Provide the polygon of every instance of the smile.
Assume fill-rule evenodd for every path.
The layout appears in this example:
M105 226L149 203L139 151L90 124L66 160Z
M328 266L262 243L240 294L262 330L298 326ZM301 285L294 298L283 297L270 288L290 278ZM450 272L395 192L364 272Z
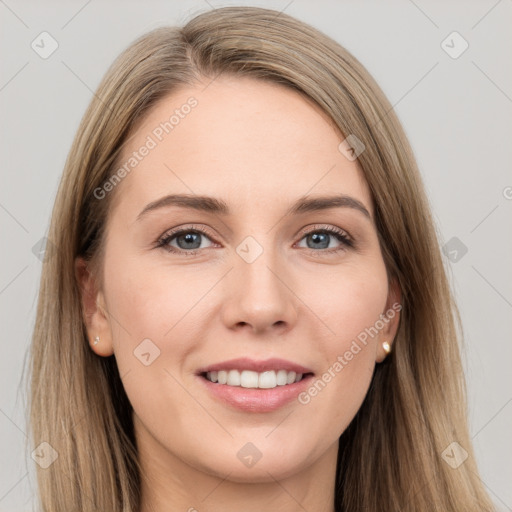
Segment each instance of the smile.
M276 387L289 385L302 380L304 374L293 371L288 371L283 369L275 371L273 370L269 371L259 372L248 370L239 370L233 369L231 370L223 370L206 372L203 376L212 383L217 383L223 385L238 387L249 388L271 389Z

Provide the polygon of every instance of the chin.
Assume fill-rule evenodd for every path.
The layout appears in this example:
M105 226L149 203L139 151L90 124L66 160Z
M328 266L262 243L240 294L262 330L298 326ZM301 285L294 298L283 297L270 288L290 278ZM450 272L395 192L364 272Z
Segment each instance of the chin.
M229 457L225 451L221 454L211 454L212 460L206 460L203 457L200 461L201 465L200 470L215 477L238 483L275 483L275 480L283 480L303 470L309 465L308 461L308 457L305 452L301 457L298 453L293 457L286 453L278 453L275 449L271 455L262 453L259 459L245 459L245 452L238 454L236 450Z

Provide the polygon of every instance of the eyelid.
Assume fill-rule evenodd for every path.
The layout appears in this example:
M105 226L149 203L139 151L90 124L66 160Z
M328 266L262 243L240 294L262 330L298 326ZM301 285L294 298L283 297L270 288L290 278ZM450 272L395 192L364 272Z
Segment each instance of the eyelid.
M206 227L202 225L196 224L184 224L186 225L175 227L177 228L172 228L164 232L159 238L159 240L179 233L183 231L187 232L190 231L197 231L207 235L212 238L215 238L211 231Z
M166 242L169 238L173 238L183 233L186 233L194 231L198 232L203 235L207 236L211 241L215 243L215 237L208 228L202 225L194 224L185 225L170 229L166 231L160 236L158 238L156 242L156 248L161 247L166 248ZM196 249L187 251L178 249L174 249L178 252L192 254L202 249Z
M354 242L354 240L347 230L338 227L333 225L325 224L314 224L306 226L299 231L297 235L302 237L316 231L326 231L330 233L334 232L342 235L352 242Z

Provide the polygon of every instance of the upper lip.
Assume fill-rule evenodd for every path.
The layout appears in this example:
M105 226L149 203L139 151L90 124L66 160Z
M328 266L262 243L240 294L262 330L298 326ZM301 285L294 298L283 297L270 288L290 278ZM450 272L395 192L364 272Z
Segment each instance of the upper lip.
M248 358L237 358L204 367L198 370L197 374L199 375L207 372L225 370L237 370L241 371L246 370L254 371L259 373L273 370L275 371L280 370L293 371L298 374L313 373L311 369L287 360L278 358L274 358L263 360L256 360Z

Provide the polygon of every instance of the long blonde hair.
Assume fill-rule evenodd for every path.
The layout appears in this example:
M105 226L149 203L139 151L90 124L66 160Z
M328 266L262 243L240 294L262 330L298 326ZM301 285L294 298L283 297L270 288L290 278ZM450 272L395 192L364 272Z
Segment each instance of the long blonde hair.
M132 409L119 376L114 356L103 358L90 351L82 315L80 287L75 275L74 258L84 256L100 278L105 226L115 192L98 202L93 192L114 174L119 153L137 124L160 99L183 86L194 84L200 76L213 79L221 73L255 78L283 84L317 102L344 135L355 134L366 149L357 157L373 197L377 230L388 275L398 280L402 293L401 320L392 355L376 367L372 384L359 412L340 439L335 492L335 511L483 511L494 510L477 473L467 426L464 379L460 357L461 321L448 283L429 206L411 148L392 107L368 72L347 50L317 30L285 14L254 7L226 7L199 14L183 27L160 27L138 39L120 55L105 75L81 122L67 160L52 215L49 237L56 249L45 258L30 357L30 425L34 446L47 441L59 455L49 468L37 467L39 495L43 511L62 512L81 511L138 512L141 476L132 423ZM442 458L443 451L455 441L469 454L467 460L455 469Z

